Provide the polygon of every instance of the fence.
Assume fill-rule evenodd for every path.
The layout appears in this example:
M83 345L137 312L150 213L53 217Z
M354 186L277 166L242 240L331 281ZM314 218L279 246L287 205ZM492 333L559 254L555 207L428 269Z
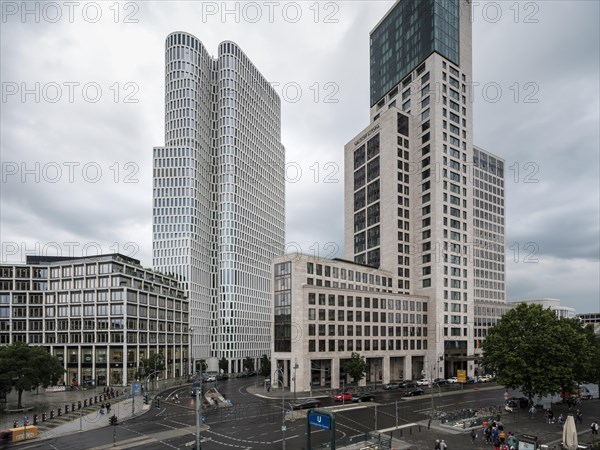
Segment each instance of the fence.
M366 433L353 436L348 436L335 441L336 448L340 449L344 447L355 446L353 445L361 444L361 449L367 446L374 449L383 450L391 450L392 438L384 434L373 432L368 432ZM320 450L330 448L330 443L328 442L313 448Z

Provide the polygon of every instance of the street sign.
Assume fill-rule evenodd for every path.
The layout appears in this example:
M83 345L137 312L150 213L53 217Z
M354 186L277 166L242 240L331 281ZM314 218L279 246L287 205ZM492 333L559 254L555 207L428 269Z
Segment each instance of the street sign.
M327 415L323 414L313 411L309 412L309 421L310 425L329 430L331 427L331 418Z
M457 370L457 382L460 383L466 383L466 370Z
M133 394L140 394L141 392L141 383L133 383Z

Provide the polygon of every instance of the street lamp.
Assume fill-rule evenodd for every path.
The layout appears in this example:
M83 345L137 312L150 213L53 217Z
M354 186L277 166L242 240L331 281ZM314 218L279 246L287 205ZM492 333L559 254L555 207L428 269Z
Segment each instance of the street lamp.
M188 348L189 346L188 353L188 357L190 361L190 375L194 374L195 376L195 367L194 360L192 356L192 347L193 333L194 329L193 328L189 328L189 343Z
M285 441L285 428L286 430L285 423L285 392L283 384L284 378L284 373L283 368L279 368L274 371L274 375L277 374L278 385L280 380L279 375L281 373L281 383L280 387L282 396L282 422L281 426L282 436L282 446L283 450L285 450L286 446Z
M294 371L293 378L292 378L294 385L294 402L296 399L296 371L299 367L299 365L297 363L297 358L295 358L293 369Z

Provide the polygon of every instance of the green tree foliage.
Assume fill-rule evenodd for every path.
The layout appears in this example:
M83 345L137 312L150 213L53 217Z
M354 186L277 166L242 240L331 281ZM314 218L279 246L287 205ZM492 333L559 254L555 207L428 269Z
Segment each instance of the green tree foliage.
M156 373L165 370L165 361L164 356L160 353L155 353L146 358L141 358L139 362L138 369L136 373L136 378L141 379L147 377L150 379L154 378Z
M243 366L244 370L249 371L253 371L254 369L254 359L248 356L249 357L245 357L243 361Z
M228 371L228 362L226 358L224 357L222 357L219 361L219 368L223 373L227 373Z
M352 377L356 381L358 381L364 377L366 373L367 368L367 364L364 356L362 356L355 352L353 352L350 359L346 360L343 365L344 371Z
M267 377L269 377L271 372L271 362L269 358L266 354L263 354L260 361L260 375Z
M593 347L586 331L575 320L557 318L554 312L537 304L521 304L504 315L498 324L490 329L483 343L483 364L487 371L495 372L498 383L512 389L519 389L531 400L536 396L543 396L557 393L564 389L571 388L576 383L583 381L593 370L590 358L593 353Z
M57 357L51 355L45 348L38 346L29 346L25 343L20 342L7 346L0 346L0 388L5 392L9 392L14 388L18 393L18 404L17 408L22 408L22 393L36 388L40 385L44 386L53 385L57 383L64 373L64 368Z
M203 359L202 359L196 362L196 370L201 371L199 372L204 373L207 369L208 366L207 365L206 361Z

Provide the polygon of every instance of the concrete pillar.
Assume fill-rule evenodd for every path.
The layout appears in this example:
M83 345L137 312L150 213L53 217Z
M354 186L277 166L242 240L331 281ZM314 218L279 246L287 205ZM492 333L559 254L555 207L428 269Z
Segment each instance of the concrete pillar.
M333 357L331 361L331 385L332 389L338 389L340 386L340 381L339 383L340 375L340 358L338 357Z
M285 360L284 359L282 369L283 367L283 383L284 387L289 387L289 385L288 381L290 377L289 372L289 360Z
M408 380L412 379L412 356L408 355L407 354L404 358L404 380Z
M386 354L383 358L383 376L382 383L385 384L391 383L390 382L391 377L390 372L390 356Z

